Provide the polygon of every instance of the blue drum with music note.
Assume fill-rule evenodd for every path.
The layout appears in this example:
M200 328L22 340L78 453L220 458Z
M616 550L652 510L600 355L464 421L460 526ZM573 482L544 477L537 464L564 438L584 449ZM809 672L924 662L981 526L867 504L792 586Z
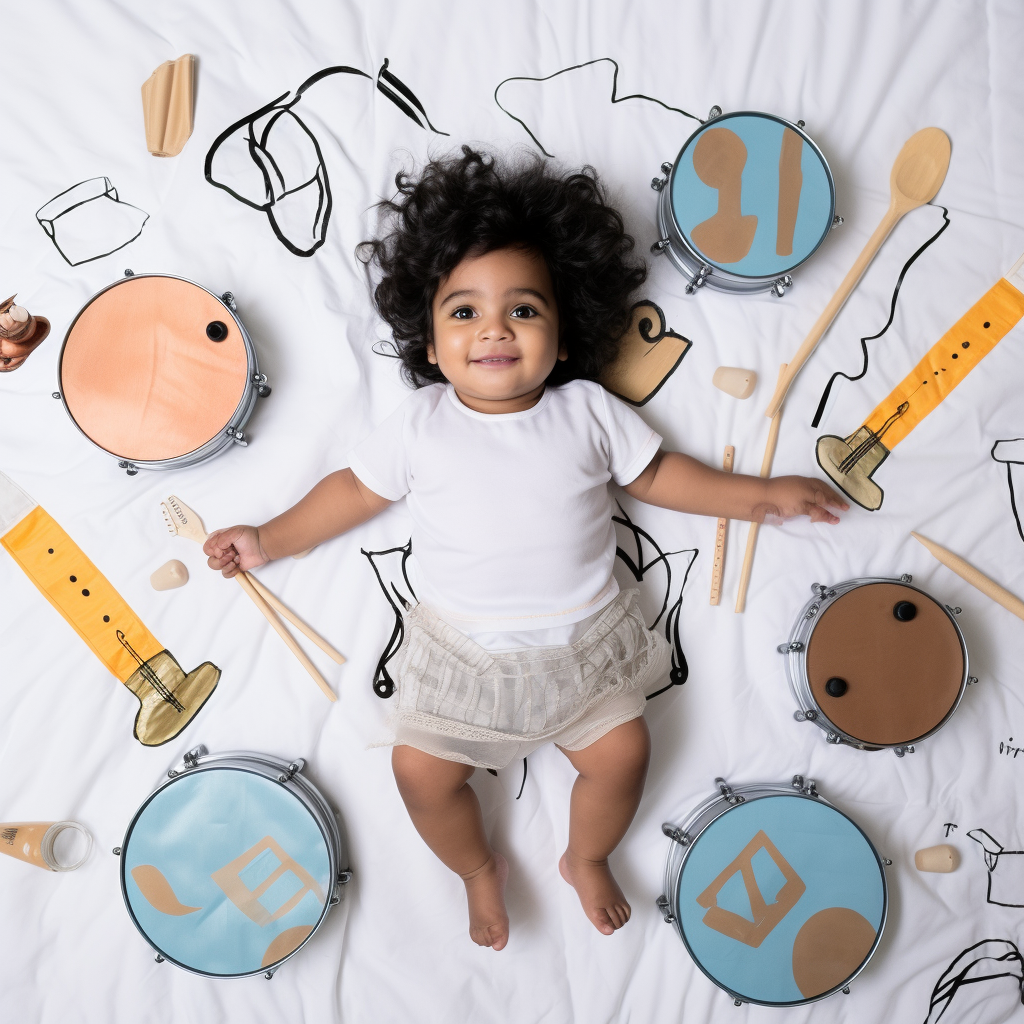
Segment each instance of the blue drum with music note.
M720 794L704 802L681 825L667 824L662 828L673 841L666 868L666 890L657 902L667 921L673 923L699 969L737 1001L776 1006L799 1005L845 990L875 952L886 920L887 890L883 861L866 835L853 821L818 795L814 782L795 775L792 784L762 784L731 787L719 778Z
M706 285L738 294L769 290L780 297L792 282L791 272L813 254L832 227L843 221L835 216L835 188L832 173L820 149L803 130L803 122L794 123L763 112L722 113L716 106L701 127L687 140L673 164L661 165L667 177L654 179L651 186L660 192L657 212L660 237L651 250L665 253L688 280L687 293Z
M120 854L122 891L130 916L157 956L190 971L212 977L236 977L262 973L269 979L283 961L295 954L321 925L332 906L338 903L351 876L336 816L317 789L302 774L303 760L287 761L251 752L208 755L202 746L186 755L183 768L169 772L169 778L146 800L129 825Z

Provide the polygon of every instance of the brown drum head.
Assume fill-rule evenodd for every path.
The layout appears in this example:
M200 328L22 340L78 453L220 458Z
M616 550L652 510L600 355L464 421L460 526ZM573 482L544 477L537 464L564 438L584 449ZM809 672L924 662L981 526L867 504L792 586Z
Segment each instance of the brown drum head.
M69 412L82 431L100 447L124 459L144 461L168 460L191 453L217 436L229 424L245 393L249 364L241 331L224 303L201 287L174 277L130 277L96 296L81 312L68 332L60 363L60 387Z
M945 610L925 593L899 584L871 583L852 589L826 608L813 629L807 647L807 673L814 699L828 719L851 737L873 745L897 745L911 743L938 727L955 705L963 682L964 658L958 632Z

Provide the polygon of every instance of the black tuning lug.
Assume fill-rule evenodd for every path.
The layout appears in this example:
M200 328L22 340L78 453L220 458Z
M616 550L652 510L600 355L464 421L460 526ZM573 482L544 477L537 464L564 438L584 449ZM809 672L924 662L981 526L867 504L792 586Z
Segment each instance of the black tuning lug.
M825 691L829 696L838 698L844 695L848 690L848 683L843 679L839 677L832 677L825 683Z
M893 615L899 621L904 622L908 622L914 619L917 613L917 608L915 604L909 601L902 600L896 603L893 608Z

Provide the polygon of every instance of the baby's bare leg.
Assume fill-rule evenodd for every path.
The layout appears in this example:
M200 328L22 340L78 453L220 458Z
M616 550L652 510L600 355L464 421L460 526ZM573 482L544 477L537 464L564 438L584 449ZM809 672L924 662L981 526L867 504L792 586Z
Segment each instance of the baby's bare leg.
M459 875L465 883L469 907L471 938L478 944L500 950L507 944L509 925L503 894L508 869L504 858L492 851L485 834L478 800L468 782L475 768L435 757L410 746L400 745L393 748L392 764L398 787L414 825L428 846L444 864Z
M562 750L579 774L571 793L569 843L559 865L562 876L576 889L584 911L600 932L610 935L630 918L630 907L609 869L607 859L625 834L640 802L649 762L650 740L646 724L641 717L618 726L586 748L576 751Z

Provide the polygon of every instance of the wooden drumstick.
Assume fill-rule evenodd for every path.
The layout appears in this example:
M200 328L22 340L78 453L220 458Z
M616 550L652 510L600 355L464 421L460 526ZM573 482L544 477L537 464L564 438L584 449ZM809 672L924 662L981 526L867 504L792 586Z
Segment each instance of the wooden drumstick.
M753 558L760 523L752 522L749 529L740 580L735 611L740 614L744 611L747 591L751 577ZM761 479L770 476L773 459L777 443L781 417L781 404L771 421L760 474ZM779 383L783 381L787 368L787 363L780 366Z
M710 600L711 605L717 606L720 602L728 524L729 520L723 517L718 519L717 523ZM723 459L723 470L732 473L735 451L734 446L726 446Z
M912 531L911 536L924 545L935 558L975 588L1024 621L1024 602L951 551L917 533Z
M289 621L334 660L337 664L344 664L346 660L344 656L293 612L282 602L251 572L244 573L256 590L274 610Z
M949 165L951 149L949 139L941 129L932 127L919 130L904 144L893 165L890 177L891 198L889 208L850 270L789 364L789 371L779 383L765 413L770 418L775 416L793 380L852 292L886 238L904 215L934 198L944 180Z

